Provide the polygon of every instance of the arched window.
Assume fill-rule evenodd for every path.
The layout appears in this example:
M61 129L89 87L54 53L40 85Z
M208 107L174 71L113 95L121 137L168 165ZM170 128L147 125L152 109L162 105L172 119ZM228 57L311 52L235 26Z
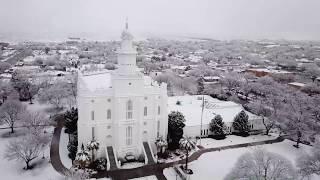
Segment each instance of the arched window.
M111 110L109 108L107 111L107 119L111 119Z
M94 120L94 111L91 111L91 120Z
M147 116L148 112L147 111L147 107L145 105L144 110L144 116Z
M126 118L128 119L132 119L133 108L133 104L131 100L129 100L128 102L127 100L126 109Z
M130 126L129 125L126 129L126 145L131 145L132 143L132 127Z
M160 115L161 111L160 110L160 106L158 106L158 115Z

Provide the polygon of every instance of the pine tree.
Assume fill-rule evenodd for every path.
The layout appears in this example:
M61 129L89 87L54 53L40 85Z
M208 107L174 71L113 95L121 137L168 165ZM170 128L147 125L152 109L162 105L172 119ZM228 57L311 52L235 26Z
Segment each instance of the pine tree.
M180 112L176 111L172 111L168 116L168 145L169 149L178 149L179 147L179 142L180 140L183 136L183 129L185 126L185 120L184 115Z
M235 130L241 135L245 136L249 135L250 126L248 121L249 117L243 109L239 114L238 113L234 119L233 126L234 130Z
M197 93L197 94L201 94L199 95L203 94L204 88L203 78L201 76L197 81L198 86Z
M219 137L219 139L221 138L225 138L225 125L221 116L219 115L217 115L211 120L210 125L210 131L213 132L214 136Z
M68 151L69 151L68 156L72 161L74 161L76 157L78 144L77 135L75 135L75 137L71 139L70 140L68 143L67 147Z
M65 131L66 133L70 134L74 134L77 130L78 113L78 109L76 108L71 108L71 110L66 112L64 116L65 116L65 124L64 124L66 128Z

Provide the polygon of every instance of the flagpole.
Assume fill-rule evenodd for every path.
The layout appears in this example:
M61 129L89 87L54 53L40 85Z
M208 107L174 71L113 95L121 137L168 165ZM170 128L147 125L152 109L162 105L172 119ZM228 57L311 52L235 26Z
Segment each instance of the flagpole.
M203 145L201 144L202 134L202 124L203 118L204 104L205 100L204 102L204 95L202 95L202 105L201 116L201 120L200 133L200 145Z

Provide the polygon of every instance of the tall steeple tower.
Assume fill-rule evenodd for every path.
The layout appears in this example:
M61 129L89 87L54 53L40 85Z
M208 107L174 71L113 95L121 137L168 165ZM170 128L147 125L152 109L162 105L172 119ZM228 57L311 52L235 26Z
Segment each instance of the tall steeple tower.
M118 69L118 73L124 75L126 75L135 74L137 69L136 62L136 56L137 52L132 43L133 37L129 31L128 22L128 18L126 21L125 28L122 33L121 36L121 46L119 50L118 51L118 65L119 65Z

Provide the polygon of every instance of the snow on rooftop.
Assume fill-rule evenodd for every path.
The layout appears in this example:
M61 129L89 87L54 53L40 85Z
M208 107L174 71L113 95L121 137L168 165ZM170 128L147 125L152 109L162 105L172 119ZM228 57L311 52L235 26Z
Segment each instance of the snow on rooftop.
M174 111L178 111L182 113L185 117L186 121L186 126L196 126L201 124L202 99L202 95L197 95L193 96L174 96L168 98L168 112ZM205 107L203 113L203 124L209 124L211 120L214 116L218 114L222 116L224 122L233 122L234 117L244 108L240 105L230 101L221 101L206 95L204 96L205 102ZM249 115L249 119L255 119L259 117L247 111L245 112ZM180 101L180 105L177 105L177 101Z
M104 70L105 71L99 71L87 73L80 76L78 76L82 79L80 81L84 88L85 86L89 91L93 92L97 90L103 90L108 89L112 87L112 80L111 82L112 71L108 71ZM144 82L145 86L151 86L158 85L157 82L153 81L151 77L147 76L144 76Z
M88 90L93 91L100 89L105 89L110 88L111 84L111 73L107 71L102 71L104 72L98 72L82 75L81 78L83 84Z
M303 87L306 85L303 83L296 82L292 82L287 84L299 87Z

